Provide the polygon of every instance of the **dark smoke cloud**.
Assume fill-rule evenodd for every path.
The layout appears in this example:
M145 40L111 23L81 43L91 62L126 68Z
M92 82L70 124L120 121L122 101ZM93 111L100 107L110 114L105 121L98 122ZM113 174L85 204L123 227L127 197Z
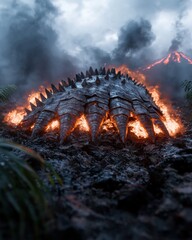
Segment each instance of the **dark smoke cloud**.
M180 37L178 36L177 38L172 40L171 45L169 49L169 52L178 51L180 49L182 42L182 37Z
M183 33L184 33L182 29L181 28L182 25L181 24L180 20L176 22L175 26L176 30L176 34L175 38L171 41L171 46L169 48L169 52L178 51L179 49L182 45L183 37Z
M142 19L139 22L135 21L131 21L125 26L121 28L118 40L118 45L116 49L114 49L113 54L113 58L115 62L128 63L132 66L136 64L141 64L141 62L138 63L139 55L143 54L143 50L150 46L155 39L155 36L153 32L152 33L152 28L151 24L148 20Z
M26 5L14 3L11 11L7 10L1 13L1 18L3 22L0 27L1 35L0 44L1 42L0 65L1 65L0 72L0 79L1 83L13 83L20 87L28 88L29 87L39 86L44 81L52 81L57 80L64 76L69 75L76 72L76 60L70 56L65 52L60 50L58 46L58 37L51 24L58 13L56 9L49 0L36 0L34 9Z
M174 39L172 39L170 49L169 47L169 52L178 51L182 46L183 41L188 34L187 30L185 29L184 28L182 22L182 14L176 22L175 24L176 34L176 35Z
M6 9L0 11L0 75L0 84L14 83L22 89L29 89L41 85L45 81L49 82L54 81L56 82L61 79L75 74L76 72L83 71L91 65L96 68L103 66L126 64L130 68L135 69L152 62L156 59L156 51L158 47L163 48L167 50L167 46L159 46L154 49L154 40L158 40L158 34L162 33L161 28L158 33L156 29L157 39L153 32L152 25L155 15L152 11L168 11L163 3L159 8L156 4L152 4L153 8L143 3L142 8L142 14L138 14L138 8L142 5L140 1L134 0L132 4L134 9L137 9L137 14L128 16L122 23L119 33L116 47L110 53L96 46L104 46L97 43L102 42L105 36L105 29L110 31L108 23L105 19L98 19L98 25L102 27L107 23L107 27L100 32L101 38L95 42L94 35L95 29L89 28L86 33L83 28L70 28L70 22L60 22L57 26L62 27L62 38L67 40L63 41L65 45L65 51L58 45L58 35L55 29L55 20L59 15L59 11L53 4L54 0L35 0L33 7L28 4L22 4L19 0L15 0L13 4ZM182 18L186 7L179 11L181 12L175 24L175 36L172 41L169 51L177 50L182 47L183 41L186 35L186 31L182 25ZM179 4L180 0L171 0L167 6L170 11L175 5L175 1ZM122 20L114 14L106 12L115 22ZM84 4L80 4L75 11L80 12L81 8L85 7ZM74 14L74 22L81 18L81 14L77 15ZM175 79L169 75L163 77L163 79ZM75 52L75 57L71 56L69 52ZM115 12L115 7L111 5L112 12ZM183 76L182 70L176 75ZM124 21L129 21L127 24L123 25ZM169 72L176 72L169 69ZM139 20L129 20L130 18ZM115 27L112 32L116 32ZM157 83L161 81L157 78ZM143 20L141 17L147 17Z
M144 63L152 61L149 57L154 56L149 48L155 38L155 36L152 31L152 27L149 21L142 19L139 21L131 21L121 28L119 33L117 47L110 53L107 52L97 47L89 46L83 47L81 52L79 56L80 58L84 58L84 63L86 67L93 65L97 67L103 66L108 65L106 66L116 65L127 64L129 68L136 68L142 65Z

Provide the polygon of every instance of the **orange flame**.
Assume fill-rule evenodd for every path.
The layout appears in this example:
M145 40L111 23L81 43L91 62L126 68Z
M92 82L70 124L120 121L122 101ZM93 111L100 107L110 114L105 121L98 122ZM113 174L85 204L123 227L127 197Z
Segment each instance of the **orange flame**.
M113 120L108 118L109 119L106 119L103 123L101 127L102 130L109 131L115 127L115 122L114 124Z
M145 87L146 85L148 90L151 94L153 99L156 104L161 110L164 116L164 117L163 121L169 133L172 137L181 132L183 132L184 128L178 115L172 107L168 100L169 99L163 100L162 100L160 96L161 96L158 86L152 87L147 85L146 78L143 74L138 71L136 72L132 71L129 69L124 65L123 65L115 69L118 71L121 71L122 73L130 75L132 78L136 78L139 83L145 84ZM138 134L138 123L132 126L134 127L133 131L137 136ZM161 132L161 131L158 127L154 125L154 130L156 134L162 133ZM146 138L146 134L142 130L140 134L140 137Z
M26 114L26 113L24 109L24 107L17 107L16 109L11 111L6 114L4 118L4 122L5 122L10 125L15 126L19 125L22 120Z
M74 129L76 128L80 128L78 129L82 132L89 132L89 126L85 117L85 115L82 115L77 121L75 125ZM47 126L45 130L45 132L54 131L54 130L58 130L60 125L59 120L54 120L50 122Z
M75 129L77 127L78 127L80 131L85 132L89 132L90 130L89 126L85 117L85 115L82 115L78 120L76 123Z
M176 116L174 115L176 115L170 103L166 100L166 102L160 99L160 93L158 89L158 86L156 86L156 87L152 89L151 93L154 100L157 105L161 110L164 116L164 120L163 121L170 135L171 136L175 136L175 135L183 130L183 126L180 119L179 119L178 115Z
M148 138L148 134L147 132L138 119L136 119L136 120L129 123L128 126L130 128L130 132L134 133L138 138Z
M60 124L58 120L54 120L50 122L45 129L45 132L48 132L53 131L59 129Z
M34 104L36 107L36 103L35 98L41 100L40 95L40 93L43 93L44 89L43 85L38 88L40 89L36 91L32 91L26 98L26 102L23 106L19 106L15 109L11 111L7 114L6 115L4 119L4 122L12 126L16 126L20 124L26 114L25 108L31 110L31 108L30 103Z

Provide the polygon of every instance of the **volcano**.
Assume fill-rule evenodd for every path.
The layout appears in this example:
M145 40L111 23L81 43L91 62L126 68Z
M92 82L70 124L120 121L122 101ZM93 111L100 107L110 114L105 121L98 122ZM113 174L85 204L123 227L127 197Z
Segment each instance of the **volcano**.
M183 53L177 51L173 51L166 56L140 69L140 73L141 71L146 77L148 81L151 85L159 85L161 90L165 95L169 95L169 97L178 99L178 97L182 99L183 95L183 90L181 86L184 81L192 79L192 59Z
M154 62L155 63L150 64L146 67L143 68L143 71L146 71L158 66L163 65L173 64L190 65L188 64L192 65L192 59L189 58L191 57L186 56L184 53L175 51L170 53L169 52L168 56L165 57L161 59Z

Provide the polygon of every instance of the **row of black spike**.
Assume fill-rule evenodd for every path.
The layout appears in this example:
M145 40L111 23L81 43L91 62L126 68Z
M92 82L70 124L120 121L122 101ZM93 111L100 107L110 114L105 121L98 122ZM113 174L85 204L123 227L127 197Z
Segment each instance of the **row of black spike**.
M41 102L39 99L35 98L36 104L36 106L32 103L30 101L30 105L33 112L37 106L38 107L44 106L43 105L43 103L46 99L51 97L52 95L52 94L65 91L65 87L71 86L72 88L76 88L76 82L81 82L83 79L82 86L85 87L88 85L88 84L85 78L87 77L91 78L94 74L95 75L97 76L96 81L95 80L96 85L100 85L101 82L98 76L99 75L106 75L104 79L109 80L109 74L113 74L115 78L119 77L120 78L122 76L120 70L116 75L116 71L115 68L109 69L106 72L105 66L103 69L102 66L99 70L95 69L95 72L91 66L89 69L89 71L86 71L86 76L82 71L80 74L76 74L76 78L75 80L71 80L69 77L67 82L63 80L59 83L58 90L54 84L51 84L52 92L45 88L45 92L47 96L47 98L41 93L40 92ZM27 109L26 109L25 109L28 115L31 111ZM124 82L126 81L122 81L122 84L126 83ZM130 76L129 79L131 79Z
M72 81L69 77L67 82L63 80L61 82L59 85L58 90L52 83L51 85L53 93L61 92L65 91L65 87L71 86L73 88L77 88L76 83L77 82L82 82L82 86L85 87L88 85L86 79L86 78L90 78L95 75L97 76L96 81L95 80L96 85L100 85L101 82L98 76L99 75L105 75L105 79L108 80L109 80L109 74L113 74L114 76L114 78L119 78L122 76L123 76L120 71L116 74L115 68L109 69L108 68L107 73L105 69L106 68L100 68L100 70L95 69L95 72L91 66L88 72L87 70L85 76L83 72L79 73L81 74L76 74L76 78L73 80ZM62 82L62 86L61 84Z
M41 101L37 98L35 98L36 105L34 105L34 104L30 102L31 112L29 109L25 108L25 110L28 116L28 114L29 114L37 108L35 107L41 107L45 104L43 102L48 98L49 98L53 95L52 94L48 89L45 89L45 93L46 91L47 98L41 93L40 94Z
M45 87L46 98L41 92L40 94L41 102L39 99L35 98L36 104L36 106L32 103L30 101L30 106L32 111L33 111L37 108L36 107L40 107L44 105L44 101L49 98L54 94L59 92L63 92L65 91L65 87L71 86L73 88L77 88L76 83L77 82L81 82L83 78L82 86L85 87L88 85L87 80L86 82L85 76L83 72L80 73L82 74L76 74L76 78L75 80L71 80L69 77L67 82L63 80L59 83L58 88L53 84L51 84L52 91L50 91L46 88ZM104 74L105 72L105 68L101 68L99 72L98 71L96 68L95 73L92 68L91 66L88 73L88 70L86 73L86 77L90 77L95 74L97 74L95 75ZM96 85L100 85L100 80L97 76L96 81ZM25 108L25 110L27 114L31 113L31 111L29 109Z
M99 70L95 69L95 72L91 66L88 71L86 71L85 75L82 71L80 74L76 74L76 80L77 82L80 81L85 78L91 77L95 75L97 76L100 75L108 75L113 74L115 78L116 77L119 78L123 76L119 70L116 74L116 70L117 69L113 68L106 70L104 66L102 69L102 66Z
M77 88L76 83L77 82L81 82L83 79L82 86L85 87L88 85L86 78L90 78L95 75L97 76L96 81L95 80L96 85L100 85L101 84L101 80L99 79L98 75L105 75L105 80L109 80L109 75L112 74L114 79L120 78L123 77L123 76L120 71L117 74L115 68L109 69L106 72L105 66L103 69L102 66L99 70L95 69L95 72L92 67L90 67L88 72L87 70L85 76L83 72L79 73L81 74L76 74L76 79L72 80L69 77L67 82L63 80L59 83L58 88L53 84L51 84L52 92L45 88L45 92L47 96L47 98L41 93L40 92L41 102L40 100L36 98L36 106L34 104L30 103L30 105L33 112L37 106L38 107L40 107L44 105L43 103L46 99L51 97L54 94L59 92L63 92L65 91L65 87L71 86L73 88ZM144 87L148 93L150 96L150 94L144 85L140 84L129 76L128 77L128 74L125 76L136 85ZM127 80L123 79L120 83L125 84ZM27 109L26 110L26 111L28 115L31 111Z

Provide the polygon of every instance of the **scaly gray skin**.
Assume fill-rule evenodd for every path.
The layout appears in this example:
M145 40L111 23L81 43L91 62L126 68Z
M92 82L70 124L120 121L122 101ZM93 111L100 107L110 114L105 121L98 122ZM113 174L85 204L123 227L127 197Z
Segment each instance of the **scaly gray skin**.
M170 135L169 134L161 119L162 117L162 113L153 100L146 88L142 85L137 83L128 76L124 76L120 72L116 73L114 68L106 72L105 68L101 68L98 72L97 68L94 72L91 67L86 73L86 77L83 73L76 75L76 79L72 80L68 78L68 82L62 81L57 89L53 84L52 86L52 93L46 89L47 99L41 94L42 101L36 100L36 105L31 104L32 111L26 110L27 114L21 124L23 128L28 128L35 123L32 134L32 138L42 133L51 120L58 116L60 121L60 143L62 144L67 137L73 130L76 122L81 115L84 114L90 128L91 137L92 141L95 141L102 123L105 118L107 113L109 113L110 118L114 120L122 142L126 142L128 125L131 111L136 115L148 133L150 140L154 141L155 137L152 121L152 118L162 131L166 137Z

